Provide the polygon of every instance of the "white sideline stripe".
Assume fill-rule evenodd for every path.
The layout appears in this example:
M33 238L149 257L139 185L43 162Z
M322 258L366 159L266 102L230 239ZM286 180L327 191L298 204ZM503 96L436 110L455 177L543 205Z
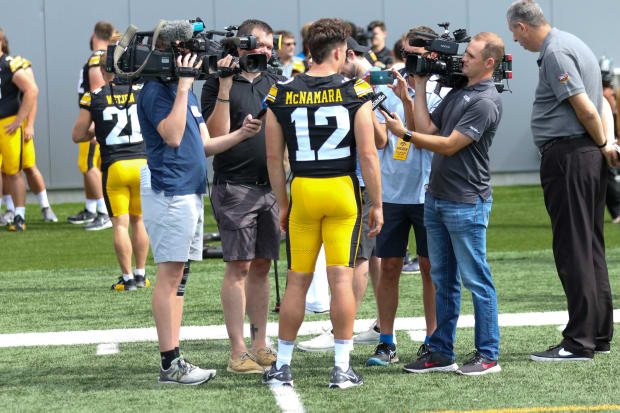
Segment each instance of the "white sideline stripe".
M119 353L119 347L117 343L102 343L97 346L97 349L96 354L99 355L108 355L115 354Z
M281 409L283 413L304 413L305 411L300 399L299 395L294 391L293 387L287 386L279 386L269 385L270 389L274 395L278 405Z
M13 347L65 345L158 341L155 327L145 328L75 331L35 333L0 334L0 348ZM499 326L534 326L567 324L568 314L565 310L555 312L544 312L499 314ZM213 325L209 326L187 326L181 328L180 339L185 340L228 339L225 325ZM408 318L396 318L395 323L395 330L422 330L426 329L424 317L410 317ZM321 333L327 328L331 328L330 320L303 322L298 335L312 335ZM364 332L374 323L374 319L355 320L354 332ZM474 315L463 315L459 319L456 327L474 327ZM270 322L267 326L267 336L278 337L278 322ZM244 324L244 335L246 339L250 337L249 324ZM620 320L620 309L614 311L614 320Z

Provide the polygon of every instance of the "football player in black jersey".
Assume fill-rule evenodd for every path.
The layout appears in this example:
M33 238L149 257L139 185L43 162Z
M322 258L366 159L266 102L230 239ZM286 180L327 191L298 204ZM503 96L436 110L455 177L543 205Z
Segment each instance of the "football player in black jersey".
M310 27L308 41L314 64L308 72L274 85L266 99L269 109L266 116L267 160L270 181L280 209L280 228L287 233L287 251L289 267L286 290L281 304L277 361L263 377L264 384L292 384L290 365L295 338L304 316L305 296L312 279L316 258L322 243L325 247L328 278L332 294L331 313L335 343L335 364L328 387L345 388L362 384L362 380L349 365L355 311L355 302L352 283L354 266L361 229L361 195L358 180L355 173L357 151L364 180L373 205L370 210L369 237L377 236L383 224L379 162L374 137L370 98L372 90L364 80L349 80L339 74L345 61L349 31L347 24L339 19L320 19ZM283 159L285 144L288 149L290 164L294 177L291 184L291 200L287 198Z
M25 220L25 202L26 198L25 183L19 174L22 169L21 159L22 155L22 138L24 122L34 106L38 93L38 88L33 78L27 74L23 68L23 59L15 59L11 57L8 42L3 32L0 28L0 156L2 156L3 170L6 174L6 184L10 188L15 206L15 217L9 226L9 230L16 231L22 231L26 229ZM20 92L23 96L20 102Z
M149 241L142 218L142 212L140 194L140 168L146 164L146 150L137 115L137 98L142 85L131 86L124 84L117 85L112 81L115 75L105 72L105 51L98 68L107 84L91 92L85 92L80 102L80 114L74 126L72 137L75 143L88 142L94 137L90 129L91 121L95 124L94 134L100 146L104 198L114 230L114 246L123 276L111 286L114 291L130 291L149 286L150 282L145 276L145 266L149 245ZM135 258L135 270L132 274L132 251ZM132 228L131 239L128 231L129 223Z
M98 230L111 227L102 191L100 165L101 161L99 143L94 139L87 142L80 143L79 150L78 165L83 175L86 200L86 205L84 210L73 216L68 217L69 222L75 224L86 224L84 228L88 230ZM105 21L98 21L95 26L90 42L92 53L87 62L80 71L80 77L78 85L78 102L79 106L84 94L102 87L105 83L99 68L101 57L115 32L113 25Z

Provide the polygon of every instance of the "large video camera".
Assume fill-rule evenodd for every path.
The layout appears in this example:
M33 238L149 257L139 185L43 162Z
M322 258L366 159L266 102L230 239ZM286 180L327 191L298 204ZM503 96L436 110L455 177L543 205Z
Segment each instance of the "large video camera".
M117 45L108 45L108 57L106 63L106 71L112 72L125 79L159 79L165 81L175 80L182 76L192 76L198 79L204 79L208 76L228 77L242 71L251 72L261 72L267 70L267 57L262 54L251 54L241 57L236 56L232 59L237 62L237 66L224 68L217 66L217 61L228 54L236 54L236 48L251 50L256 48L256 36L237 37L233 32L239 29L234 26L225 27L224 31L206 30L201 18L191 20L173 21L160 21L154 30L141 32L134 26L130 25ZM176 67L176 60L179 55L183 55L188 52L196 54L198 59L203 61L200 70Z
M408 74L429 75L438 75L440 84L447 87L456 88L464 87L467 83L467 78L462 72L462 55L458 55L459 44L469 42L471 38L464 29L458 29L451 34L448 29L449 22L437 24L444 29L444 33L438 36L425 32L415 32L420 38L409 40L409 46L424 47L428 53L424 55L411 53L407 54L405 67ZM512 78L512 54L504 56L498 67L494 71L493 76L498 93L509 90L503 80Z

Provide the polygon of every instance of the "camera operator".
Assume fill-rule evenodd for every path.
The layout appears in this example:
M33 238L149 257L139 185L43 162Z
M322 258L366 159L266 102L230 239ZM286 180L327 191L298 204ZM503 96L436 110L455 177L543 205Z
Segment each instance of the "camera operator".
M489 161L488 152L502 115L502 105L493 78L493 73L504 57L504 44L496 34L484 32L475 36L468 45L462 60L462 71L468 80L465 87L451 90L431 115L428 109L426 95L428 77L414 76L415 132L405 129L397 113L393 113L394 120L385 116L388 127L394 135L421 148L434 152L424 210L424 223L426 227L432 279L436 289L436 302L441 304L436 307L437 328L429 340L429 351L423 354L414 362L405 366L405 371L416 373L456 371L465 375L479 375L501 371L497 361L499 350L499 334L497 300L489 266L486 259L486 232L492 201L489 179ZM454 360L454 340L461 299L460 278L472 294L475 318L475 355L459 369Z
M222 306L232 349L228 367L228 372L261 374L265 367L271 366L276 357L266 343L266 327L269 302L269 272L271 260L278 260L280 244L279 213L275 197L271 190L266 166L265 135L262 131L252 139L245 141L214 157L214 186L210 197L222 240L223 258L227 264L222 287ZM202 89L202 109L211 135L218 136L237 130L247 114L257 114L263 107L262 103L274 83L285 78L266 72L250 73L243 71L233 76L207 79ZM259 20L246 20L239 27L238 36L254 35L257 39L255 50L237 49L240 57L255 53L263 54L270 58L273 47L273 31L267 23ZM251 324L252 349L248 352L243 336L243 325L246 308ZM219 67L231 65L232 57L228 56L218 62Z
M539 80L532 111L531 124L534 140L542 156L540 174L545 203L552 225L555 263L567 300L569 318L561 342L545 351L533 353L530 358L536 361L592 360L595 353L609 352L613 331L613 305L605 254L603 226L607 177L605 161L611 166L617 166L618 155L613 146L613 132L606 136L601 118L603 103L601 72L593 51L581 40L572 34L550 27L538 3L530 0L511 3L507 11L507 22L515 40L527 50L538 52Z
M372 59L369 54L366 56L369 61L373 62L374 66L377 66L383 68L389 67L393 64L394 60L390 51L385 45L387 34L385 22L376 20L371 22L370 22L367 28L371 36L371 49L377 59Z
M423 293L424 311L426 322L426 339L421 348L426 351L430 336L436 328L435 305L435 290L431 279L426 230L424 223L424 210L425 188L428 183L433 155L429 150L412 148L410 143L405 142L389 131L387 143L380 156L383 187L382 197L385 211L384 228L377 238L377 254L381 259L381 277L377 288L381 331L380 342L367 364L385 366L398 360L396 353L393 328L398 304L399 280L402 271L411 227L415 235L416 253L420 266ZM396 112L403 118L409 119L407 124L413 124L414 96L414 76L392 70L397 79L395 85L377 86L377 91L385 94L387 98L384 103L384 107L391 112ZM424 55L427 51L422 47L410 46L409 41L419 38L418 31L437 35L433 30L425 26L418 26L409 30L402 40L403 52ZM420 92L426 93L426 103L430 114L440 104L442 97L434 93L437 83L435 75L427 84L426 89ZM385 129L385 118L379 113L378 118ZM444 97L448 88L441 89Z
M197 99L191 90L194 79L191 73L187 76L180 70L192 71L200 68L201 62L195 65L196 55L177 57L176 64L182 77L177 80L166 83L158 80L150 80L145 83L138 100L138 116L143 137L145 142L148 166L144 166L140 172L142 209L144 221L157 267L157 275L153 295L153 311L161 355L161 362L159 382L193 385L203 383L215 376L215 370L204 370L190 363L179 353L179 338L186 284L189 274L189 260L202 260L203 225L203 196L206 192L206 155L221 152L256 134L260 129L261 121L252 119L249 115L244 118L242 127L234 132L216 139L211 139L199 110ZM160 48L166 49L165 43L160 43Z

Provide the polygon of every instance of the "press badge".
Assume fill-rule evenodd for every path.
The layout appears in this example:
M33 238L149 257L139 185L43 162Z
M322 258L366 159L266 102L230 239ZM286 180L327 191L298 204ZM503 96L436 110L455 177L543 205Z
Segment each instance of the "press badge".
M394 151L393 159L398 160L406 160L411 143L412 142L405 142L403 139L399 138Z

